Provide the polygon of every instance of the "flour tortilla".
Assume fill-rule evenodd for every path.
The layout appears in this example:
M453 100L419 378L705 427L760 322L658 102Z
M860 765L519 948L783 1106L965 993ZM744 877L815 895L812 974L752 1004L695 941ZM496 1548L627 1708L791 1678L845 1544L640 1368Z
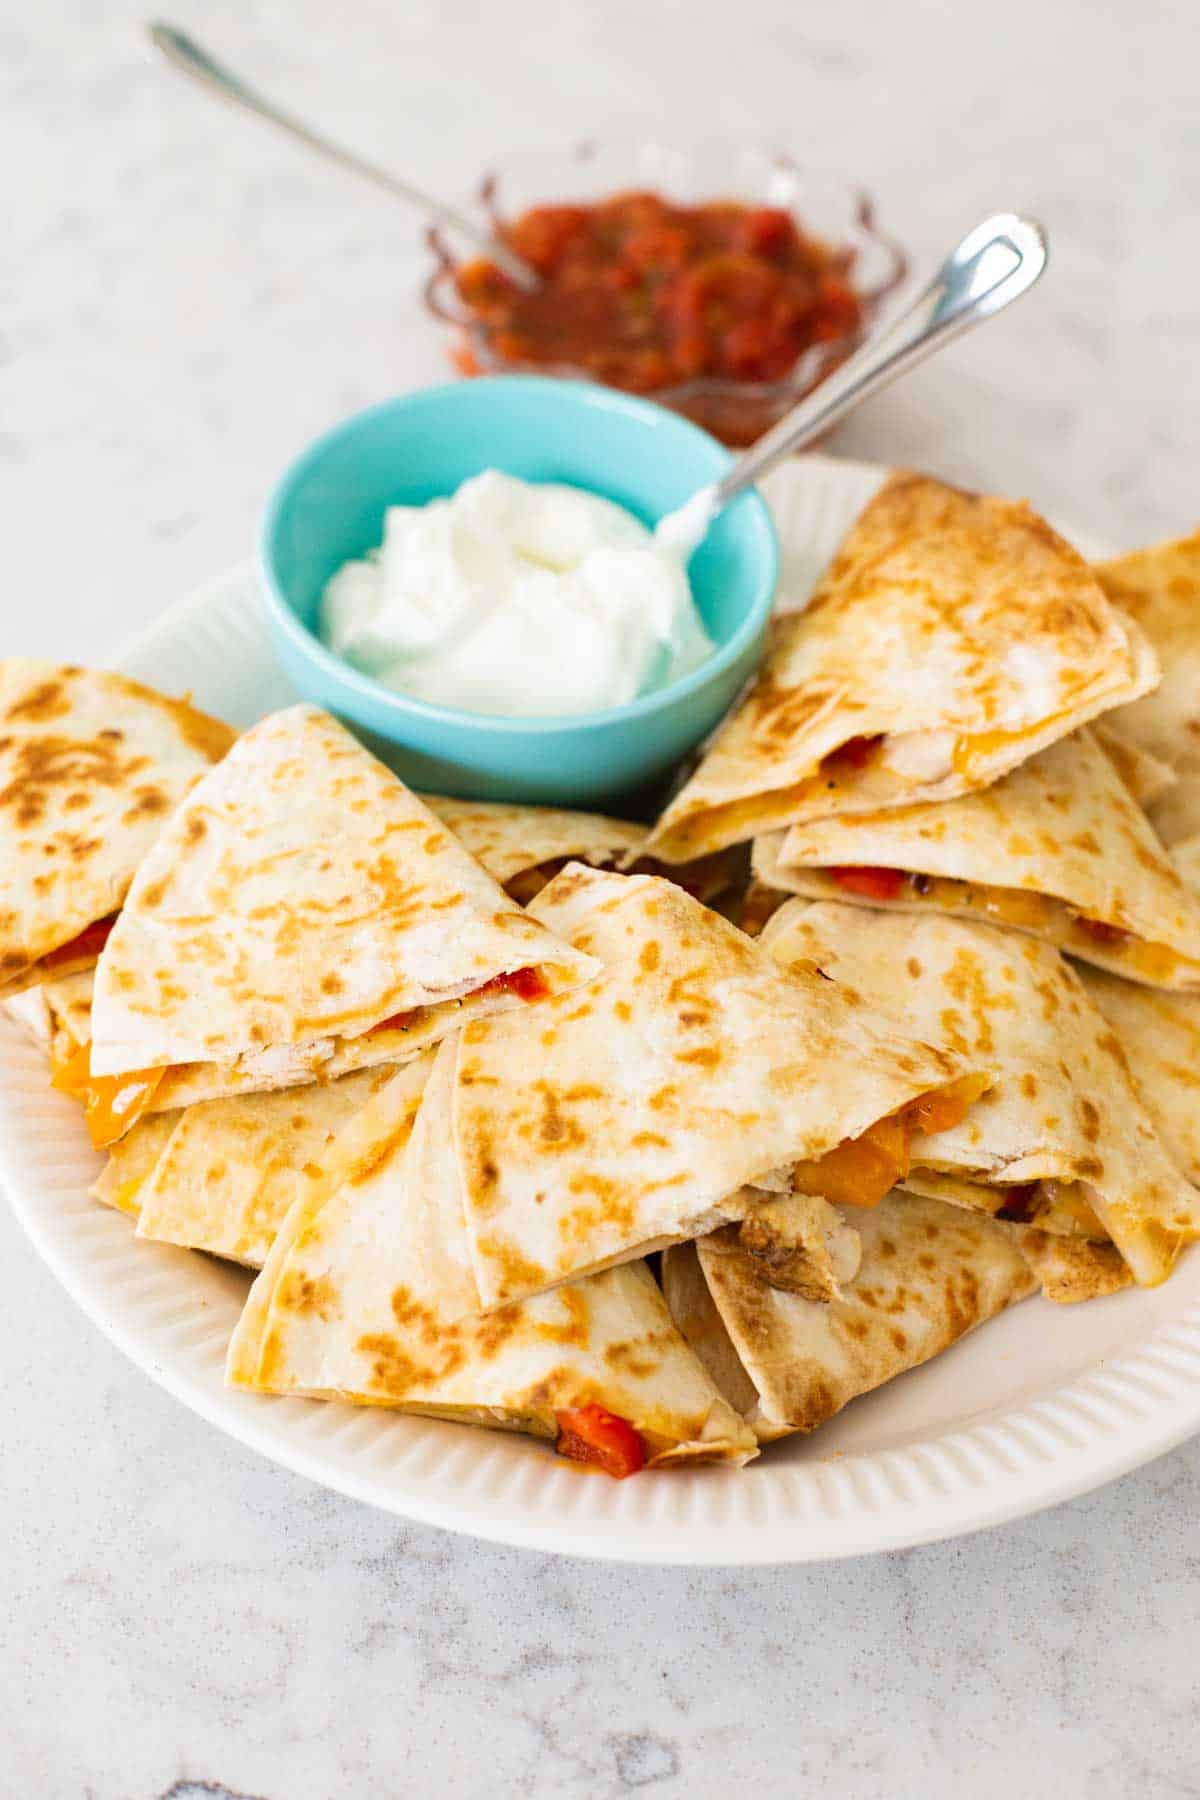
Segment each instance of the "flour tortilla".
M525 905L567 861L576 860L596 867L616 867L639 854L648 832L645 826L601 815L553 808L462 800L427 794L425 803L450 829L466 849L511 896Z
M47 1053L53 1066L61 1066L75 1050L91 1040L91 1008L94 974L90 968L65 976L45 980L34 987L24 990L7 1002L9 1011L16 1016Z
M1131 738L1123 734L1110 722L1115 715L1111 714L1089 727L1093 736L1108 757L1137 805L1147 811L1165 800L1178 784L1178 776L1168 764Z
M129 1201L138 1212L138 1237L194 1248L256 1268L262 1266L295 1195L298 1178L305 1167L318 1162L327 1143L393 1075L388 1066L352 1073L332 1082L273 1092L215 1099L167 1116L175 1121L171 1135ZM130 1135L158 1123L158 1116L142 1120Z
M180 1119L177 1112L162 1112L140 1118L125 1136L112 1146L103 1169L88 1191L98 1201L136 1219L139 1212L141 1191L151 1176Z
M136 871L175 806L235 739L232 729L189 706L112 673L13 658L0 661L0 998L44 979L94 964L98 950L82 944L70 955L74 939L119 909Z
M508 988L479 991L504 974L533 969L547 992L558 993L596 975L597 963L559 942L514 904L410 791L327 714L304 704L266 718L242 737L225 761L196 787L143 862L97 968L92 1019L91 1073L100 1076L190 1064L216 1070L223 1091L276 1089L413 1056L470 1016L528 1004Z
M1200 836L1200 772L1186 770L1179 774L1171 787L1149 805L1150 818L1161 841L1175 852L1180 843Z
M661 1294L644 1264L630 1264L481 1318L468 1311L472 1293L453 1148L437 1125L438 1112L418 1111L429 1058L400 1070L328 1149L321 1169L306 1179L251 1293L230 1345L227 1374L232 1385L264 1391L335 1397L555 1438L557 1412L596 1402L630 1422L643 1438L651 1466L674 1462L744 1462L755 1453L754 1439L674 1329ZM453 1046L446 1044L436 1058L433 1081L453 1079Z
M425 795L426 803L456 835L462 844L517 902L525 906L572 859L596 867L668 876L707 905L723 905L726 896L742 884L745 859L742 853L721 852L678 867L669 868L642 854L649 829L643 825L600 815L553 808L459 800Z
M1178 771L1200 772L1200 533L1199 529L1187 537L1146 548L1099 565L1094 572L1110 599L1141 628L1157 655L1163 674L1160 686L1113 715L1112 723L1124 734Z
M652 830L647 852L673 862L795 823L945 799L979 789L1093 717L1148 692L1158 680L1157 661L1141 633L1118 613L1080 556L1024 504L966 494L923 476L901 472L886 483L851 530L805 611L780 620L755 685L718 734L701 765ZM865 759L831 759L845 744L882 739Z
M1190 891L1094 735L1086 729L1055 745L982 792L941 803L859 817L846 816L801 826L758 842L754 867L758 879L780 890L914 912L939 911L962 917L985 917L1015 930L1026 931L1101 967L1152 985L1179 990L1200 990L1200 900ZM906 881L895 899L883 901L850 893L827 871L856 866L891 869L930 879Z
M838 1298L825 1303L774 1286L731 1227L663 1254L663 1287L675 1321L719 1387L741 1411L761 1441L815 1429L853 1399L941 1353L969 1331L1035 1291L1037 1282L1008 1227L983 1215L894 1191L879 1206L854 1219L861 1241L861 1264Z
M791 902L773 917L759 941L786 968L814 964L860 991L868 1004L892 1009L915 1032L937 1039L990 1073L993 1083L956 1127L912 1140L913 1187L929 1174L958 1183L925 1188L941 1197L988 1207L990 1197L972 1189L994 1189L990 1204L1059 1234L1112 1238L1138 1281L1150 1286L1166 1278L1180 1246L1200 1235L1200 1195L1177 1169L1131 1081L1122 1042L1092 1005L1077 975L1051 947L1024 937L935 915L909 916L830 903ZM1018 1198L1012 1191L1031 1183L1050 1184L1049 1190Z
M744 1189L786 1187L796 1164L820 1158L922 1094L967 1082L976 1091L976 1064L923 1042L811 968L789 976L757 945L667 880L594 871L572 864L533 903L533 913L561 937L601 959L607 973L587 987L519 1015L473 1021L459 1039L453 1092L442 1128L457 1146L477 1306L491 1308L712 1228L744 1208Z
M1200 1187L1200 997L1161 993L1096 970L1080 969L1090 999L1109 1024L1126 1057L1143 1104L1170 1156L1191 1182Z

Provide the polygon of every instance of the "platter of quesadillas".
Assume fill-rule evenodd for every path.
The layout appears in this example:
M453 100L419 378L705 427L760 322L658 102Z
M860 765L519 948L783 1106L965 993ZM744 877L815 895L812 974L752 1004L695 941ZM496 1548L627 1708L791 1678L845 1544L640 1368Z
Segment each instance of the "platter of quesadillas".
M964 1532L1084 1491L1200 1427L1200 803L1197 556L1194 536L1113 559L1018 502L812 456L772 475L765 488L782 537L780 613L760 676L658 812L532 807L417 793L336 720L288 693L273 665L248 576L166 615L116 674L16 661L0 665L0 1177L36 1247L100 1328L184 1403L279 1464L400 1514L528 1546L632 1560L727 1563L824 1559Z

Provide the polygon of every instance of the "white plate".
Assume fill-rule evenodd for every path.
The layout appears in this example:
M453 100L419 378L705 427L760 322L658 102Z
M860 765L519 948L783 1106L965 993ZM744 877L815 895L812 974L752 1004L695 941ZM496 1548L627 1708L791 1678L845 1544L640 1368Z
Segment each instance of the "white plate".
M366 1408L230 1393L221 1380L225 1347L247 1287L247 1276L206 1257L135 1240L128 1220L89 1201L84 1193L98 1166L73 1103L48 1089L43 1057L5 1015L0 1018L0 1176L33 1242L81 1307L131 1359L193 1410L275 1461L339 1491L395 1512L476 1535L556 1551L629 1560L705 1564L807 1561L904 1546L993 1524L1076 1495L1147 1460L1200 1428L1200 1255L1189 1256L1166 1286L1068 1309L1028 1300L939 1358L856 1403L810 1439L781 1443L740 1474L708 1469L643 1475L624 1483L578 1474L531 1440ZM165 614L122 666L170 691L191 690L199 704L242 724L291 698L269 657L251 570L242 569ZM803 567L787 571L788 588L813 577L879 479L879 470L811 458L790 505L813 548Z

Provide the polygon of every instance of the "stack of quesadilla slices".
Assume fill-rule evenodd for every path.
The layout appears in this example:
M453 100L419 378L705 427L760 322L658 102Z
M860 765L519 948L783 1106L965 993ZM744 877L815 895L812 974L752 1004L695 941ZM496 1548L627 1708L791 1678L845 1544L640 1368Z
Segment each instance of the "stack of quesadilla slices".
M302 705L263 720L234 743L228 728L118 678L0 664L11 874L4 990L109 1154L92 1190L148 1239L205 1251L258 1270L228 1352L230 1382L524 1431L614 1475L682 1463L745 1464L764 1443L820 1423L1030 1295L1071 1303L1161 1281L1200 1229L1200 803L1189 832L1189 783L1200 778L1200 538L1091 569L1028 508L903 474L883 485L806 606L779 619L762 673L657 824L413 794L326 714Z
M181 701L169 699L119 675L20 659L0 660L0 823L4 852L0 860L0 998L95 965L135 874L169 813L233 742L233 730Z

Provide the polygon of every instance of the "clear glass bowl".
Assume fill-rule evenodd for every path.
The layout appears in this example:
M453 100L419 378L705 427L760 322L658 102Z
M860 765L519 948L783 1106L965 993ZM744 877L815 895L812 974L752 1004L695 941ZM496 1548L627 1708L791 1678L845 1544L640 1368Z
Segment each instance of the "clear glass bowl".
M854 250L851 280L862 310L862 326L841 337L818 343L802 353L786 378L766 383L705 376L655 390L651 397L696 421L729 445L749 444L830 373L858 345L884 301L903 277L908 263L903 249L877 231L868 194L834 177L798 164L787 152L761 145L712 140L687 150L657 142L588 140L564 156L543 153L511 158L482 177L474 198L496 225L538 204L596 200L622 191L650 190L687 205L722 198L789 210L802 230L831 246ZM455 283L456 272L469 257L459 257L440 231L428 234L437 264L423 291L428 310L452 328L451 358L464 373L499 373L531 368L496 354L488 327L462 304ZM580 367L538 365L538 372L589 378Z

